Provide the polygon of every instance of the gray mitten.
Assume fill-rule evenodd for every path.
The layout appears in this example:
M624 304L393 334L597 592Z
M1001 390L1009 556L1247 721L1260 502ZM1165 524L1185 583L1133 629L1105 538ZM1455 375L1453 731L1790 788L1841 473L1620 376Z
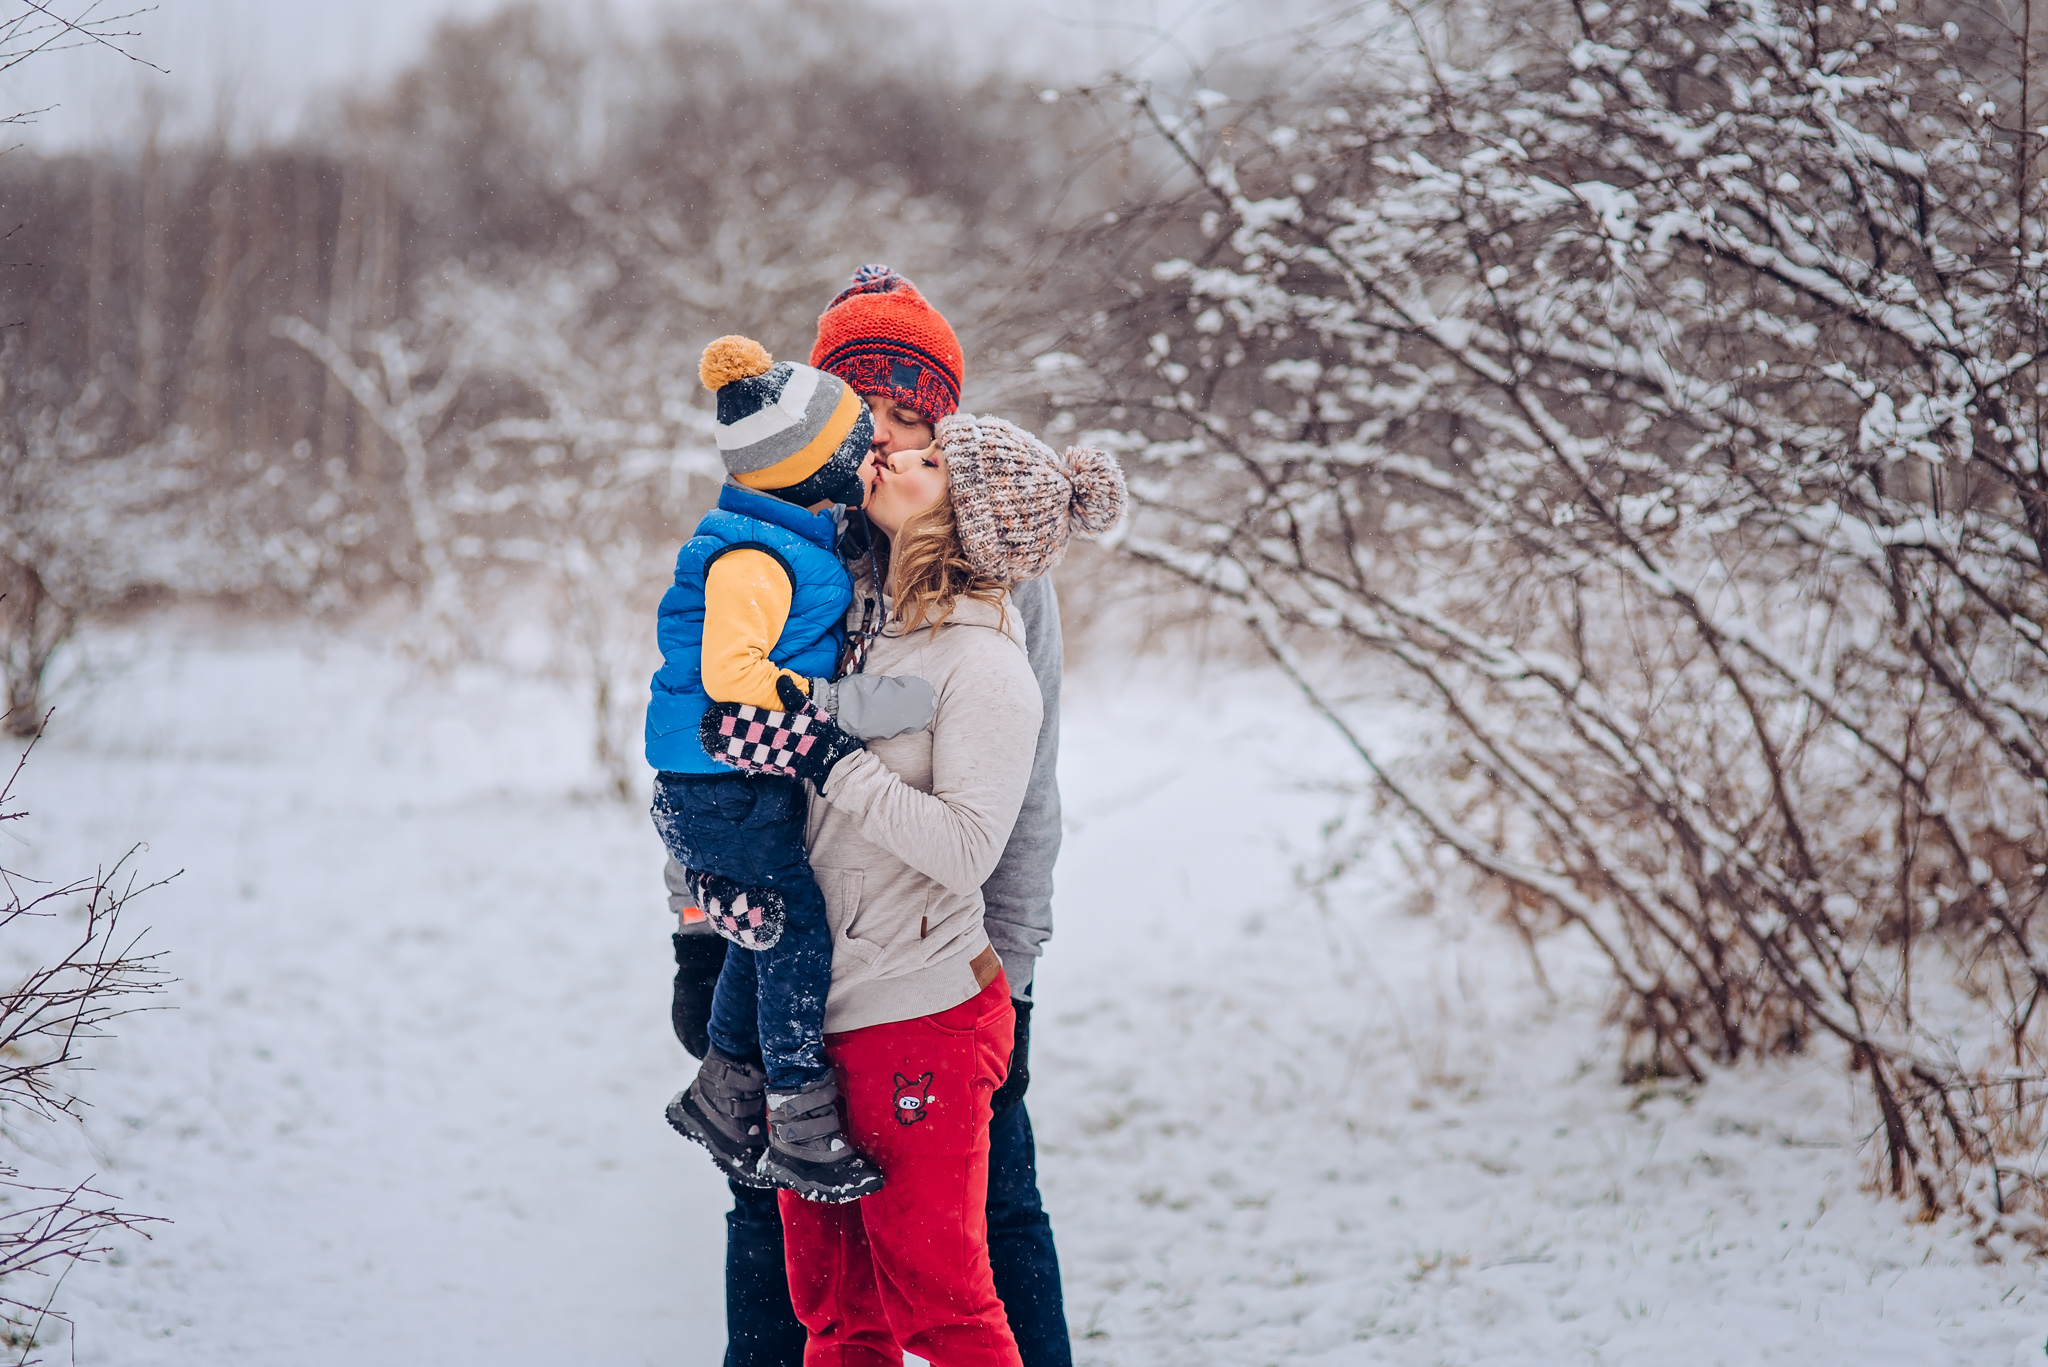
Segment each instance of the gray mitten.
M924 729L931 723L936 711L936 693L928 682L916 676L887 676L855 674L834 681L812 678L810 698L846 731L864 740L881 740Z

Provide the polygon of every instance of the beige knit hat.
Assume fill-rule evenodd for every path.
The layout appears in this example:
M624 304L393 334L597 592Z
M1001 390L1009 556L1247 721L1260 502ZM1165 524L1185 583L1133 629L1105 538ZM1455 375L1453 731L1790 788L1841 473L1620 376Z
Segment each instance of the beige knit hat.
M1041 576L1061 559L1072 531L1100 534L1114 527L1123 515L1126 499L1125 479L1114 457L1097 449L1071 448L1058 457L1041 441L1005 420L958 413L938 422L935 437L946 458L953 508L965 556L977 572L1008 586Z

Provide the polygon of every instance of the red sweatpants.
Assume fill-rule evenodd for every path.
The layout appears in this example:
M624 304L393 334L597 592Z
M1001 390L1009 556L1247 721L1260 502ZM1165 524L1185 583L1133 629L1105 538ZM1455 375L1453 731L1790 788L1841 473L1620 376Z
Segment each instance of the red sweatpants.
M907 1350L940 1367L1021 1367L1021 1358L994 1288L988 1255L985 1206L988 1174L990 1097L1007 1074L1015 1020L1006 981L1000 974L980 995L942 1013L826 1036L825 1051L837 1070L850 1137L882 1168L885 1189L851 1204L830 1205L779 1195L793 1308L808 1332L803 1367L899 1367Z

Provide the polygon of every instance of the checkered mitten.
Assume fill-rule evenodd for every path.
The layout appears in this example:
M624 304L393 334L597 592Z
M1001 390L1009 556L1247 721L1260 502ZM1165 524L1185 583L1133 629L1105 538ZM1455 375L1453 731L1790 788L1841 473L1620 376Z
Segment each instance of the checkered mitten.
M721 875L692 872L699 904L709 923L719 936L743 948L764 951L779 941L786 924L786 902L783 896L772 889L744 885Z
M746 772L802 778L822 787L832 768L847 755L864 747L860 740L837 725L830 716L805 697L786 674L777 681L785 710L775 711L747 704L715 703L704 713L699 737L707 753L717 761Z

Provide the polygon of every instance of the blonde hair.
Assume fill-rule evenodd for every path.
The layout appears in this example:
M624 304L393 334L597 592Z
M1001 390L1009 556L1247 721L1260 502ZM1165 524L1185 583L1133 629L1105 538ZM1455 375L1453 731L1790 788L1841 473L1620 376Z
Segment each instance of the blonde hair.
M907 519L890 547L889 566L896 618L911 631L929 622L936 629L943 626L962 597L989 603L1006 613L1004 584L976 572L966 559L949 490L934 506Z

